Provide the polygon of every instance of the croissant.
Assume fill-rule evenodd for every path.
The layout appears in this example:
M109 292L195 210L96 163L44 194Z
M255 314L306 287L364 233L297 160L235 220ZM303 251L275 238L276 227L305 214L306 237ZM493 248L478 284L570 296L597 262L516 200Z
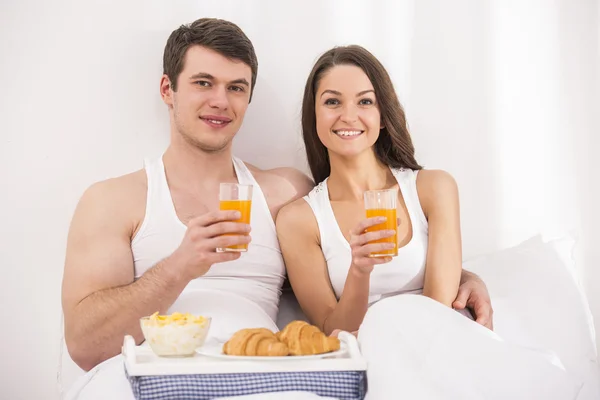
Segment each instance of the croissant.
M245 356L287 356L289 352L287 345L279 341L273 332L265 328L254 328L252 329L243 329L235 333L223 346L223 352L228 355Z
M289 349L289 354L296 356L322 354L339 350L340 346L340 342L338 338L326 336L319 328L304 321L292 321L281 331L276 334L277 338L282 342L286 344Z

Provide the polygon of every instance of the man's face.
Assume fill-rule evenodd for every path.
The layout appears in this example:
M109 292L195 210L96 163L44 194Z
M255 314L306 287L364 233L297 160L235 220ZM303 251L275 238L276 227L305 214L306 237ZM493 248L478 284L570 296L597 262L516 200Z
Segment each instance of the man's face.
M164 76L161 85L161 91L164 100L172 109L172 116L177 132L190 144L206 152L219 152L229 147L233 138L240 128L249 103L250 96L251 68L243 62L229 59L210 49L200 46L192 46L187 51L184 61L184 67L177 80L177 91L173 91L170 85L165 85L169 80Z

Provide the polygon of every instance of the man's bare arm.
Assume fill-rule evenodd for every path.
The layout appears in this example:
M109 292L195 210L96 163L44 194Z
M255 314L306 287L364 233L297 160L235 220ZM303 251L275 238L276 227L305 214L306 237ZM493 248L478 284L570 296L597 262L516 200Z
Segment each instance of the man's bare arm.
M215 211L190 220L183 242L172 254L147 271L135 283L131 239L134 229L132 214L139 203L131 204L132 193L127 186L114 181L108 181L91 187L84 195L74 215L68 241L63 287L63 310L65 314L65 338L71 356L78 365L86 370L119 353L124 335L131 334L139 344L143 338L138 320L157 311L163 313L172 305L189 281L205 274L214 263L230 261L239 258L240 253L216 253L215 248L248 243L251 237L242 234L250 232L250 225L226 221L239 219L238 211ZM225 232L235 235L222 236Z
M88 370L104 360L118 354L124 335L131 334L139 344L143 338L139 324L139 318L157 311L164 312L174 301L185 286L186 281L176 274L169 261L165 260L152 268L134 283L134 269L130 242L133 228L128 191L124 191L120 182L113 180L97 184L88 189L78 205L72 221L68 239L63 285L62 301L65 318L65 336L70 355L81 368Z

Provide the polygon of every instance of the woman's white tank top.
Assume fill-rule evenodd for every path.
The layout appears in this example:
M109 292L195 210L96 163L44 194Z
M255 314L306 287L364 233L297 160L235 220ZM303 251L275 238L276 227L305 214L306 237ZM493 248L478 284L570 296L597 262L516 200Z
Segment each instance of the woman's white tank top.
M229 262L214 264L205 275L191 281L180 295L180 300L195 292L219 292L219 299L226 295L232 300L228 309L235 308L236 299L243 302L248 306L248 301L258 306L272 321L276 319L281 288L285 274L285 268L279 245L273 220L263 193L250 171L242 161L234 157L233 163L239 183L254 185L251 212L252 241L247 252L243 253L239 259ZM187 228L179 219L176 213L166 178L164 166L162 158L145 162L148 184L146 211L145 217L140 229L133 239L131 245L133 254L136 279L140 277L144 272L174 252L181 243Z
M412 237L406 245L398 249L398 256L392 258L391 262L375 266L370 279L369 305L385 297L405 293L422 293L424 285L424 277L428 244L428 224L419 201L416 185L416 179L418 172L410 169L390 169L397 181L409 214L413 233ZM304 199L310 206L318 223L321 241L321 247L326 260L331 283L337 298L341 297L351 262L351 249L349 244L340 229L331 206L327 185L327 178L310 192Z

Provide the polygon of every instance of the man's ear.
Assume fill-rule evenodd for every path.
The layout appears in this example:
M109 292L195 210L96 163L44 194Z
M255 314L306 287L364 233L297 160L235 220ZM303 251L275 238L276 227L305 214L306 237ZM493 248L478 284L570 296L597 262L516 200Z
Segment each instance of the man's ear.
M173 93L174 91L170 80L168 76L164 74L161 78L160 83L160 89L159 87L161 97L163 100L163 102L169 106L173 106Z

